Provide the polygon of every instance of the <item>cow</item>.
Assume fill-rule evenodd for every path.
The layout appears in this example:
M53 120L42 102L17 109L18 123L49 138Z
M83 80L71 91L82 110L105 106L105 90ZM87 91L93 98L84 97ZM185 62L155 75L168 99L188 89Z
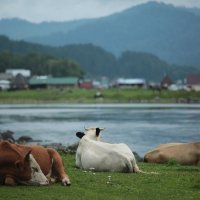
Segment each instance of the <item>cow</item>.
M58 181L63 182L61 183L65 186L67 186L72 185L68 176L65 172L64 165L61 157L57 151L52 148L46 148L42 146L30 146L31 150L31 153L35 159L38 163L41 169L44 174L49 180L52 183Z
M76 154L76 166L79 168L86 170L102 171L121 172L125 172L130 173L135 172L137 173L142 172L139 168L136 162L134 155L131 150L127 145L122 143L120 144L112 144L100 141L100 131L104 130L101 128L85 128L85 132L78 132L77 131L76 136L80 138L80 139Z
M20 146L13 144L12 144L7 141L4 141L0 142L0 182L1 184L10 185L20 184L33 185L48 185L49 183L48 179L46 177L43 173L40 167L31 153L31 149L30 147Z
M162 164L167 163L171 160L173 159L174 160L179 164L184 165L200 165L200 142L194 142L190 143L172 143L162 144L160 145L156 148L150 151L145 154L144 159L145 162L154 163L158 163Z
M16 144L9 144L8 142L8 145L15 149L29 149L30 153L30 158L35 161L35 166L37 163L37 169L34 165L32 170L40 171L45 178L46 182L49 183L53 183L57 181L61 181L64 186L67 186L71 184L70 180L68 176L65 172L64 170L64 166L61 158L57 151L51 148L47 148L40 146L28 146ZM34 182L29 180L27 181L26 179L20 180L22 179L18 178L18 174L16 172L16 176L9 176L11 175L5 173L5 169L4 170L4 172L5 184L10 185L15 185L17 181L17 183L21 183L27 185L34 185ZM8 167L7 166L5 160L6 159L2 157L3 165L4 163L4 168ZM12 169L8 172L12 174ZM42 183L41 183L40 185L46 185ZM37 175L33 174L33 177ZM12 155L13 157L16 155Z

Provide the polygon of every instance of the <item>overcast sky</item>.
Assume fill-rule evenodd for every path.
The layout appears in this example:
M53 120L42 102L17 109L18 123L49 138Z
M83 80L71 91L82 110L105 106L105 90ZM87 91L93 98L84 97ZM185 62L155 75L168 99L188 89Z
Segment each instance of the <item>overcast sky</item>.
M11 18L15 17L25 19L29 21L35 22L50 21L66 21L70 20L87 18L91 18L109 15L115 12L121 11L132 6L151 1L152 0L0 0L0 18ZM155 1L168 3L173 4L177 6L196 7L200 8L200 0L155 0Z

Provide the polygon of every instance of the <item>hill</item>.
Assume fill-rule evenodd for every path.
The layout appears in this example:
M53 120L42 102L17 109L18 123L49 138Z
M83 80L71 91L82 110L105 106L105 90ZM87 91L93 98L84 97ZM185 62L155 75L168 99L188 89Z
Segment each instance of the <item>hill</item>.
M66 44L84 44L91 43L101 47L118 56L123 52L128 50L131 51L147 52L156 55L160 58L170 63L189 65L200 65L200 61L199 57L200 53L200 9L195 9L176 7L161 3L151 2L133 7L121 12L106 17L90 20L86 20L63 22L54 22L35 24L24 21L13 19L0 21L0 34L8 35L13 39L22 39L36 43L54 46L62 46Z
M188 73L199 73L200 71L194 67L190 66L180 66L172 65L160 59L156 56L152 54L147 53L127 51L122 53L122 54L119 58L115 56L111 53L107 51L100 47L89 44L84 44L68 45L61 47L53 47L35 44L30 43L22 41L13 41L8 38L4 36L0 36L0 72L3 72L7 68L32 68L34 73L39 72L45 74L49 73L48 69L49 64L49 60L59 58L57 64L62 63L61 59L65 59L72 60L79 64L82 71L84 71L86 76L93 78L97 78L102 76L106 76L110 78L123 77L132 78L137 77L144 78L150 81L160 81L165 74L169 74L174 80L180 79L184 79ZM62 74L62 72L56 72L56 74ZM28 63L36 64L30 66ZM48 62L42 62L46 59ZM62 66L59 70L63 70ZM80 72L76 71L80 74ZM22 60L19 62L17 61Z
M12 39L17 40L25 40L30 41L30 38L38 40L38 38L42 37L44 41L46 36L53 34L55 37L60 34L65 34L72 30L73 30L85 24L89 24L91 21L95 21L93 19L83 20L78 20L63 22L48 22L36 23L32 23L28 21L16 18L11 18L13 19L4 19L0 20L0 33L1 35L5 35Z

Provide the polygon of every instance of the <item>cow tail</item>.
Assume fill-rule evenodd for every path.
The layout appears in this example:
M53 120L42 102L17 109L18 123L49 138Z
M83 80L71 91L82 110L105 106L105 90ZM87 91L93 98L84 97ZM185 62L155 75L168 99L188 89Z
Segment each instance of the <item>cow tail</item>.
M136 173L149 174L160 174L156 172L146 172L140 169L139 168L135 160L132 160L133 168L133 172Z

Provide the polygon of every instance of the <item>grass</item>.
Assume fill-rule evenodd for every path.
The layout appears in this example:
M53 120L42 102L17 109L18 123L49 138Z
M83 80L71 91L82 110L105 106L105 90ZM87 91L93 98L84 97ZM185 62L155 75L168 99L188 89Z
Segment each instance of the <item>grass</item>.
M100 102L103 103L129 103L134 102L155 103L174 103L178 101L178 100L182 100L187 101L191 99L195 101L200 102L200 92L175 91L171 91L163 90L162 92L143 89L119 89L115 88L109 89L102 89L101 92L103 95L103 99L96 100L94 97L97 90L93 89L89 90L81 89L73 88L75 89L51 89L29 90L7 91L0 91L0 103L29 103L52 102L57 102L90 103Z
M146 200L155 200L160 199L165 200L188 200L192 199L197 200L200 196L200 168L196 166L182 166L174 164L173 165L169 164L164 165L141 163L138 164L141 169L148 172L153 171L160 173L156 175L150 174L136 174L120 173L100 172L96 173L92 172L86 172L75 167L75 155L61 153L65 166L66 166L66 170L71 179L72 183L71 187L65 187L58 183L47 186L40 187L38 186L20 186L12 187L0 186L0 199L29 200L68 200L66 199L75 200L83 199L86 200L94 199L103 200L139 200L137 199Z

